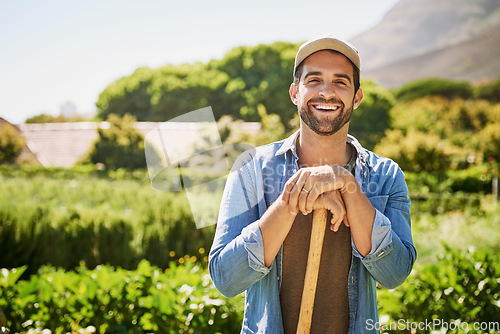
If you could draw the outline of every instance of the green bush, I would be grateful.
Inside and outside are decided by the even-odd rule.
[[[228,300],[217,292],[210,279],[207,270],[189,261],[180,267],[171,262],[168,269],[163,270],[144,260],[139,263],[136,269],[131,271],[107,266],[99,266],[93,270],[78,266],[77,271],[67,271],[48,266],[41,268],[39,274],[27,280],[18,280],[27,266],[9,270],[2,269],[0,275],[0,308],[4,311],[8,326],[13,333],[25,333],[36,328],[49,329],[54,333],[79,332],[111,333],[235,333],[240,330],[243,316],[243,295]]]
[[[476,88],[475,97],[479,99],[484,99],[494,103],[500,103],[500,80],[498,80],[488,84],[480,86]]]
[[[386,136],[377,145],[374,150],[377,153],[395,160],[404,171],[426,171],[430,172],[432,171],[440,173],[446,170],[449,165],[449,159],[443,148],[442,142],[438,136],[431,134],[427,134],[414,130],[409,131],[406,135],[401,130],[391,130],[386,132]]]
[[[441,96],[450,99],[457,99],[455,98],[467,99],[472,98],[474,93],[472,86],[468,82],[437,78],[424,78],[426,79],[421,79],[410,82],[400,87],[394,91],[394,95],[399,102],[403,102],[423,97],[432,96]]]
[[[483,156],[484,160],[486,160],[491,157],[500,162],[500,122],[495,123],[491,123],[485,126],[480,132],[478,136],[480,143],[479,145]]]
[[[387,315],[394,321],[404,319],[414,322],[422,322],[440,319],[449,323],[454,321],[467,322],[471,327],[474,322],[495,322],[499,327],[498,316],[500,309],[500,256],[497,252],[482,250],[456,250],[445,245],[445,253],[439,257],[437,262],[420,265],[416,265],[414,270],[402,286],[394,290],[379,289],[380,304],[385,306],[380,311],[380,315]],[[473,333],[497,333],[497,331],[479,331]]]
[[[7,123],[3,124],[0,124],[0,164],[13,163],[18,156],[20,155],[25,144],[24,140],[19,131],[11,125]]]
[[[363,79],[361,82],[361,86],[364,96],[362,101],[358,108],[353,111],[351,122],[349,128],[349,132],[357,138],[364,147],[371,150],[384,136],[385,130],[390,126],[390,111],[395,104],[395,99],[391,92],[385,88],[371,80]]]
[[[143,171],[122,173],[109,171],[113,178],[100,174],[94,175],[90,169],[80,167],[74,170],[47,170],[45,175],[43,170],[34,168],[21,169],[3,168],[0,177],[0,255],[0,267],[12,268],[29,265],[26,275],[35,273],[39,265],[50,264],[68,269],[76,268],[82,260],[90,268],[106,263],[130,269],[136,266],[141,259],[147,259],[154,264],[165,267],[171,261],[178,261],[181,255],[195,256],[203,262],[213,239],[214,226],[197,229],[185,194],[159,191],[152,188]]]
[[[499,139],[498,132],[498,127],[500,123],[500,105],[481,100],[468,101],[461,99],[450,100],[444,97],[432,96],[417,99],[397,104],[390,112],[390,129],[401,131],[401,136],[407,137],[414,132],[419,132],[431,138],[436,136],[441,142],[439,147],[446,155],[450,156],[450,167],[456,169],[466,168],[471,158],[476,162],[480,162],[490,155],[497,156]]]
[[[423,171],[417,172],[405,171],[406,182],[411,192],[423,194],[432,194],[436,195],[444,193],[453,194],[460,192],[470,194],[482,194],[491,193],[491,178],[484,174],[487,172],[487,166],[483,165],[477,165],[461,170],[448,170],[441,174],[432,172],[427,172]]]
[[[146,168],[146,162],[144,150],[144,138],[140,132],[133,127],[136,120],[134,116],[127,114],[122,117],[112,114],[107,119],[110,128],[98,128],[98,138],[94,144],[87,158],[84,159],[96,164],[103,164],[105,168],[114,170],[120,168],[125,168],[131,170],[138,168]]]

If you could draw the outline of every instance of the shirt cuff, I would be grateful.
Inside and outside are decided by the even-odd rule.
[[[264,265],[264,250],[262,237],[259,225],[258,220],[243,228],[241,235],[243,239],[244,247],[248,254],[248,259],[249,265],[253,270],[264,273],[268,273],[272,266],[272,264],[269,268]]]
[[[371,250],[364,258],[356,248],[353,240],[351,239],[353,254],[358,257],[367,260],[373,257],[378,258],[386,253],[386,249],[392,242],[392,234],[391,223],[389,219],[379,211],[375,209],[376,212],[373,224],[371,239]]]

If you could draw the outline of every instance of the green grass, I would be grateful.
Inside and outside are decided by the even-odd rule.
[[[52,264],[69,269],[78,265],[82,260],[90,267],[106,263],[127,268],[134,268],[140,260],[146,258],[156,265],[167,267],[169,262],[185,255],[192,255],[202,258],[206,256],[199,253],[200,248],[209,249],[213,237],[214,225],[199,230],[195,224],[186,194],[182,192],[166,192],[153,189],[148,179],[114,178],[75,172],[56,177],[38,172],[27,175],[11,172],[0,175],[0,251],[2,255],[0,259],[0,267],[18,267],[25,264],[29,265],[28,273],[34,273],[39,265]]]
[[[413,218],[412,225],[413,238],[418,253],[418,257],[417,261],[424,262],[435,261],[438,254],[442,253],[444,249],[442,244],[445,243],[455,248],[464,250],[470,247],[477,249],[488,249],[500,251],[500,230],[498,227],[500,223],[500,203],[494,199],[492,195],[482,196],[478,207],[462,207],[462,210],[456,210],[450,211],[440,214],[432,214],[420,213]]]
[[[103,263],[135,271],[141,260],[146,259],[153,265],[166,269],[173,263],[184,265],[195,262],[204,270],[202,276],[206,278],[207,253],[213,238],[214,226],[197,229],[197,223],[205,224],[216,221],[216,213],[213,209],[220,200],[220,189],[216,183],[208,183],[194,190],[195,197],[189,201],[186,192],[166,192],[153,189],[144,171],[128,172],[122,170],[106,173],[85,167],[70,170],[58,169],[18,169],[1,167],[0,173],[0,268],[13,268],[28,265],[24,278],[40,279],[36,273],[39,267],[48,264],[71,271],[83,265],[91,269]],[[407,283],[393,290],[379,289],[380,315],[396,314],[405,307],[402,298],[410,290],[410,282],[426,282],[420,272],[429,266],[441,264],[439,254],[446,252],[444,244],[464,252],[472,248],[496,253],[500,252],[500,205],[492,196],[479,193],[451,192],[434,193],[421,188],[412,200],[412,228],[414,241],[418,255],[416,266]],[[189,271],[190,267],[178,275],[199,275]],[[130,274],[119,268],[118,273],[124,277]],[[190,207],[190,203],[196,207],[194,219]],[[420,183],[418,178],[410,179],[411,183]],[[190,315],[187,307],[185,315]]]

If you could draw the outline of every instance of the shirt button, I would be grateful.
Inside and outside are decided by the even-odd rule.
[[[277,280],[280,280],[280,277],[278,275]]]

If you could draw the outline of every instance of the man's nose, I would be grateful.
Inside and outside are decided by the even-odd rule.
[[[333,85],[328,83],[326,83],[321,86],[320,95],[321,96],[325,98],[327,100],[336,96],[336,92]]]

